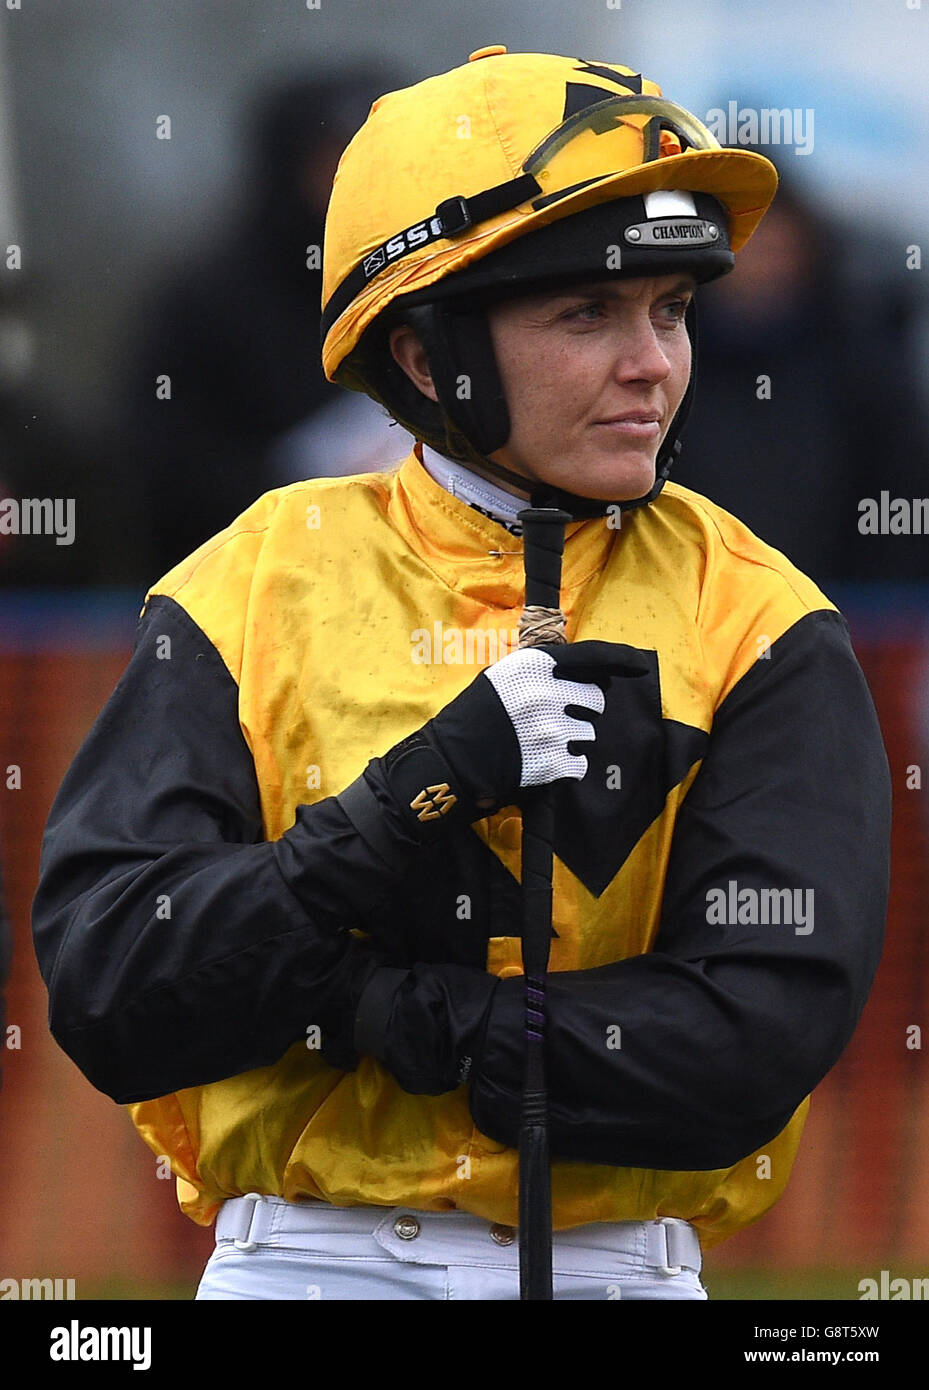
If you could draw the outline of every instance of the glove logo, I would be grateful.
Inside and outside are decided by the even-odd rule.
[[[410,808],[417,812],[417,818],[421,821],[437,819],[449,812],[459,799],[451,791],[448,783],[445,782],[429,786],[420,791],[410,804]]]

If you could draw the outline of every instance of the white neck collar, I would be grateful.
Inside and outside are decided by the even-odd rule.
[[[516,533],[521,535],[521,527],[516,519],[518,512],[529,506],[529,500],[520,498],[478,475],[461,462],[448,459],[423,442],[422,449],[423,464],[432,478],[452,495],[464,501]]]

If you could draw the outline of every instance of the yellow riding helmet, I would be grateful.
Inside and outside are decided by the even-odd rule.
[[[681,107],[663,98],[660,87],[625,66],[546,54],[512,54],[497,45],[472,53],[467,64],[377,99],[366,121],[344,151],[336,173],[326,221],[323,273],[323,367],[332,381],[369,326],[394,301],[455,274],[516,239],[599,203],[671,189],[714,195],[726,212],[730,251],[737,252],[748,240],[773,198],[778,179],[773,164],[755,152],[722,148],[707,128]]]

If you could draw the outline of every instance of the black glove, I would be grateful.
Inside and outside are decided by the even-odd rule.
[[[331,1065],[353,1070],[359,1054],[373,1056],[388,1069],[404,1090],[412,1094],[438,1095],[458,1088],[478,1066],[494,994],[500,983],[498,978],[478,968],[448,964],[420,964],[407,971],[377,965],[357,974],[358,1002],[350,1021],[323,1048],[323,1056]]]
[[[522,787],[543,785],[562,778],[582,779],[588,768],[582,745],[595,739],[595,720],[603,711],[610,678],[648,675],[648,665],[636,649],[597,640],[567,645],[549,645],[517,650],[478,674],[472,683],[423,727],[368,764],[363,775],[337,798],[361,835],[390,863],[397,837],[421,844],[433,842],[453,825],[473,822],[512,802]]]

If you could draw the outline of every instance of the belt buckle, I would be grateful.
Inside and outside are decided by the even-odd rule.
[[[246,1239],[234,1238],[234,1245],[236,1249],[247,1252],[257,1249],[258,1242],[250,1239],[251,1229],[258,1206],[263,1199],[262,1194],[252,1192],[244,1195],[241,1200],[252,1204],[248,1219],[248,1224],[246,1228]]]
[[[664,1229],[666,1254],[670,1257],[670,1251],[669,1230],[672,1226],[675,1218],[661,1217],[656,1219]],[[679,1265],[674,1265],[666,1264],[657,1266],[660,1273],[667,1276],[672,1277],[679,1275],[683,1272],[683,1266]]]

